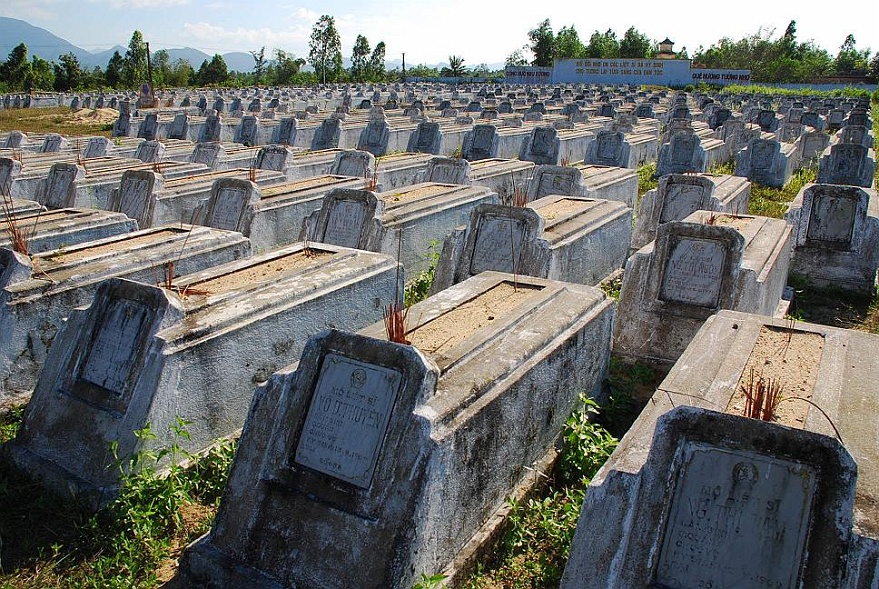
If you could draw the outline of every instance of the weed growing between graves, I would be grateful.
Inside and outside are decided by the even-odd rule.
[[[0,443],[4,443],[14,438],[19,429],[25,405],[23,404],[10,407],[6,412],[0,414]]]
[[[169,454],[178,459],[192,458],[175,441],[170,448],[152,452],[144,451],[125,463],[144,467],[136,474],[123,474],[122,490],[117,499],[98,513],[75,501],[50,494],[5,461],[0,462],[0,528],[2,568],[0,586],[14,588],[77,587],[156,587],[171,578],[176,570],[175,560],[185,546],[208,529],[215,513],[234,453],[234,444],[228,440],[214,447],[208,454],[189,466],[175,465],[160,473],[157,463]],[[178,418],[172,429],[176,440],[187,437],[186,422]],[[147,426],[137,434],[144,439],[154,437]]]
[[[17,223],[14,212],[14,207],[11,196],[3,195],[2,207],[3,219],[5,223],[5,231],[9,236],[12,250],[25,256],[29,256],[29,244],[31,236],[26,233]],[[36,225],[35,221],[34,230]]]
[[[637,169],[639,181],[638,186],[638,195],[639,203],[642,196],[650,190],[655,189],[658,185],[658,180],[655,176],[656,170],[656,163],[645,164]]]
[[[789,203],[794,199],[800,190],[805,184],[817,181],[817,168],[800,168],[793,175],[790,181],[781,189],[768,187],[755,183],[751,183],[751,194],[748,214],[777,218],[783,218]]]
[[[543,491],[537,497],[514,503],[507,524],[509,529],[489,563],[483,563],[464,585],[465,589],[516,589],[520,588],[547,589],[557,587],[565,565],[588,482],[609,457],[618,443],[618,438],[626,432],[643,407],[642,399],[649,398],[665,374],[642,363],[628,363],[616,357],[611,357],[608,401],[599,409],[595,403],[581,395],[582,409],[576,410],[568,419],[562,432],[562,446],[555,473]]]
[[[849,291],[837,286],[817,287],[806,277],[792,272],[788,278],[788,284],[795,290],[789,316],[798,320],[849,329],[855,329],[879,334],[879,300],[875,292],[866,294]]]
[[[719,162],[714,164],[708,169],[707,173],[715,175],[734,175],[735,167],[735,160],[730,160],[725,162]]]
[[[440,242],[432,239],[427,255],[430,260],[430,266],[415,276],[406,286],[404,292],[404,304],[407,308],[427,298],[429,294],[429,290],[433,282],[435,272],[440,256]]]

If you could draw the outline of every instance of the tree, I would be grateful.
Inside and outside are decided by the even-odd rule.
[[[865,74],[869,68],[869,57],[870,51],[868,50],[862,52],[857,50],[854,36],[849,33],[840,48],[840,50],[833,62],[833,69],[837,75],[850,75]]]
[[[32,58],[31,66],[25,80],[25,88],[28,90],[52,90],[54,83],[54,71],[51,63],[35,55]]]
[[[299,73],[302,65],[307,62],[301,58],[296,58],[294,54],[289,54],[282,50],[276,49],[274,62],[270,68],[274,74],[271,77],[274,84],[281,85],[290,84]]]
[[[78,59],[71,51],[58,57],[59,62],[53,64],[54,74],[54,90],[61,92],[66,92],[81,87],[84,81],[84,75]]]
[[[460,56],[450,55],[449,58],[449,66],[442,68],[441,73],[442,77],[464,77],[467,73],[467,69],[463,66],[464,58]]]
[[[543,67],[551,67],[553,63],[554,36],[549,19],[545,19],[537,28],[530,30],[528,34],[530,42],[530,49],[535,57],[531,65]]]
[[[350,73],[353,80],[358,81],[362,81],[366,78],[368,74],[370,50],[370,45],[366,37],[358,34],[353,49],[352,53]]]
[[[573,25],[569,27],[562,27],[555,37],[552,51],[553,59],[577,59],[585,57],[585,47],[580,40],[577,32]]]
[[[879,51],[874,56],[870,63],[868,72],[868,76],[874,83],[879,80]]]
[[[507,56],[505,63],[505,67],[519,67],[528,66],[529,64],[528,60],[525,58],[523,53],[521,49],[517,49]]]
[[[614,58],[619,57],[619,42],[617,41],[615,32],[609,29],[604,33],[599,33],[596,29],[590,38],[590,42],[586,47],[586,57],[595,58]]]
[[[135,30],[129,42],[122,66],[122,81],[125,86],[129,88],[136,88],[148,79],[147,56],[147,48],[140,31]]]
[[[28,50],[26,44],[20,43],[10,52],[7,60],[0,65],[0,79],[6,82],[10,90],[27,90],[27,81],[31,74],[31,64],[28,60]]]
[[[109,60],[105,72],[105,80],[108,86],[112,88],[116,88],[120,87],[122,80],[124,60],[118,51],[115,51]]]
[[[227,64],[221,55],[215,54],[209,63],[206,59],[202,64],[196,76],[198,83],[205,86],[212,85],[221,85],[228,79],[229,75]]]
[[[192,83],[195,72],[188,60],[182,58],[178,58],[171,67],[170,73],[167,79],[168,86],[179,87],[187,86]]]
[[[153,82],[156,87],[162,87],[168,85],[171,74],[170,56],[167,50],[162,49],[155,52],[152,56],[152,60]]]
[[[328,15],[322,15],[313,27],[309,43],[310,51],[308,59],[322,83],[326,84],[327,80],[334,81],[341,72],[342,61],[341,50],[341,41],[332,16]]]
[[[256,85],[262,81],[266,68],[267,62],[265,55],[265,46],[262,46],[259,51],[251,51],[250,53],[254,60],[254,64],[253,73]]]
[[[649,58],[654,56],[655,52],[654,44],[645,34],[641,33],[633,26],[627,30],[619,44],[619,57],[624,58]]]
[[[381,81],[385,79],[386,75],[385,61],[386,53],[386,47],[384,42],[380,41],[375,47],[370,57],[368,67],[368,79],[371,81]]]

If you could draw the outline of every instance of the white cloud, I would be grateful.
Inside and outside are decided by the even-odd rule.
[[[4,0],[0,6],[0,16],[21,19],[33,24],[41,20],[57,20],[59,15],[55,8],[57,4],[59,4],[58,0]]]
[[[88,0],[92,3],[105,3],[115,9],[162,9],[170,7],[188,5],[191,0]]]

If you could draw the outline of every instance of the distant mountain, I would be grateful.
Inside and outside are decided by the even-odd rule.
[[[13,49],[23,42],[27,46],[29,59],[33,54],[49,61],[58,61],[59,56],[71,52],[81,61],[91,54],[42,28],[36,27],[24,21],[6,17],[0,17],[0,59],[6,60]]]
[[[0,61],[5,61],[12,50],[22,42],[27,46],[29,57],[35,55],[47,60],[57,62],[60,55],[70,52],[76,56],[83,68],[90,69],[96,66],[104,69],[115,51],[124,56],[128,47],[117,45],[109,49],[92,53],[74,45],[44,29],[32,25],[19,19],[0,17]],[[167,49],[171,64],[180,59],[186,59],[196,71],[204,60],[210,60],[212,56],[193,48],[184,48],[180,49]],[[242,52],[230,52],[222,55],[230,71],[251,72],[254,64],[251,54]],[[159,48],[151,47],[153,54]]]

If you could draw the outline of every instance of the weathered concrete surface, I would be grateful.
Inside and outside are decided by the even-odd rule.
[[[0,218],[0,247],[11,247],[10,228],[12,224],[27,237],[28,253],[34,254],[66,247],[138,230],[136,221],[118,213],[85,209],[59,209],[47,212],[33,212]]]
[[[412,347],[333,332],[311,340],[295,372],[290,368],[280,372],[255,396],[220,510],[212,531],[187,549],[180,570],[183,583],[214,582],[226,587],[410,587],[422,572],[429,574],[440,571],[502,503],[512,488],[551,447],[580,390],[596,393],[608,362],[612,305],[598,289],[528,278],[516,282],[531,293],[515,307],[484,324],[473,325],[443,349],[418,351],[418,328],[453,312],[469,301],[516,279],[508,274],[484,273],[410,308]],[[302,451],[303,427],[316,408],[322,366],[330,366],[328,356],[338,365],[350,364],[404,377],[396,395],[396,405],[388,420],[386,441],[375,448],[374,475],[368,483],[350,482],[333,472],[334,465],[302,467],[310,452]],[[380,335],[385,328],[380,323],[360,332],[366,336]],[[373,384],[370,395],[381,398]],[[297,512],[296,519],[280,515]],[[346,379],[338,386],[350,387]]]

